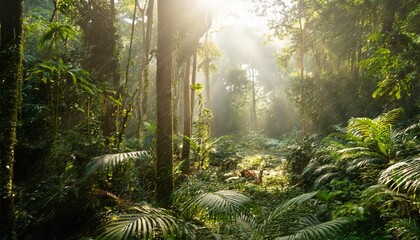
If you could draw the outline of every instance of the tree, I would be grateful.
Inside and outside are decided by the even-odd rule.
[[[173,23],[174,19],[172,10],[174,2],[170,0],[158,0],[157,4],[158,10],[158,28],[157,51],[157,77],[156,81],[157,103],[157,149],[157,163],[156,172],[157,176],[156,187],[156,196],[159,207],[169,207],[171,202],[170,198],[173,191],[173,167],[172,163],[173,159],[173,123],[172,100],[172,58],[174,38],[174,28]]]
[[[191,98],[190,75],[191,56],[186,60],[185,64],[184,83],[183,91],[184,97],[184,131],[183,135],[184,135],[182,151],[182,158],[185,162],[184,166],[186,167],[182,170],[184,174],[188,174],[190,170],[190,163],[189,159],[190,147],[191,129],[192,125]]]
[[[22,20],[23,10],[22,1],[8,1],[2,0],[0,3],[0,22],[1,26],[0,59],[0,103],[0,179],[0,236],[4,236],[4,239],[16,239],[15,232],[15,214],[13,184],[14,154],[14,149],[16,142],[16,131],[18,119],[18,114],[21,98],[22,82],[23,78],[22,69],[23,54],[22,29]]]
[[[153,31],[154,15],[154,0],[147,0],[141,12],[142,28],[142,50],[140,66],[140,76],[138,84],[140,93],[139,96],[139,116],[138,133],[139,143],[142,136],[141,135],[143,128],[143,123],[149,119],[147,119],[148,113],[148,103],[150,84],[150,70],[149,65],[152,57],[151,52],[152,35]]]
[[[76,3],[79,16],[78,23],[83,31],[85,44],[88,50],[84,60],[84,67],[91,72],[92,76],[96,81],[96,83],[101,83],[106,90],[105,98],[106,98],[104,109],[105,109],[101,128],[104,136],[108,138],[108,145],[112,145],[112,138],[117,135],[120,130],[120,126],[121,102],[124,86],[121,86],[118,62],[117,40],[118,42],[117,28],[114,23],[116,17],[115,0],[100,0],[88,1],[84,0]]]

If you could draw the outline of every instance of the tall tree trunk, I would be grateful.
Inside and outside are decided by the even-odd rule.
[[[304,86],[304,36],[304,31],[302,12],[303,1],[301,0],[300,0],[299,5],[299,17],[299,42],[298,59],[298,63],[300,70],[300,105],[301,103],[300,110],[300,119],[301,131],[304,135],[306,131],[305,115],[306,113],[305,95],[304,92],[305,91]]]
[[[197,64],[197,48],[193,55],[193,65],[191,81],[191,85],[194,86],[196,83]],[[195,90],[191,88],[191,119],[193,119],[194,115],[195,97]]]
[[[23,77],[22,72],[22,51],[23,47],[22,38],[22,12],[23,10],[22,1],[16,0],[0,0],[0,7],[1,40],[0,45],[0,140],[0,236],[7,240],[12,239],[16,239],[15,226],[16,221],[13,191],[14,148],[16,143],[16,131],[18,111],[21,100],[22,82]]]
[[[251,126],[253,130],[257,130],[257,123],[256,106],[256,98],[255,77],[255,70],[252,66],[250,69],[251,80],[252,82],[252,124]]]
[[[172,56],[174,40],[174,35],[173,24],[174,19],[172,10],[174,6],[173,0],[158,0],[158,29],[157,52],[157,77],[156,81],[157,95],[157,161],[156,172],[157,176],[156,187],[156,194],[157,202],[160,207],[169,207],[171,203],[171,195],[173,192],[173,167],[172,163],[173,157],[173,124],[172,101]]]
[[[209,54],[210,48],[209,50],[210,44],[209,37],[209,33],[206,33],[205,38],[205,50],[204,69],[205,81],[206,85],[205,86],[206,96],[206,100],[205,102],[206,108],[210,110],[211,112],[211,98],[210,75],[210,58]],[[212,126],[214,121],[210,120],[208,132],[209,136],[211,133]]]
[[[139,88],[140,92],[139,97],[140,108],[139,109],[139,115],[138,134],[139,144],[142,140],[143,127],[144,128],[143,124],[147,121],[148,111],[147,112],[150,84],[150,71],[149,66],[151,58],[150,50],[151,48],[152,37],[154,17],[154,0],[147,0],[147,7],[145,10],[146,14],[143,13],[142,17],[143,23],[146,22],[146,26],[143,25],[142,53],[141,65],[140,69]]]
[[[184,130],[183,134],[184,136],[183,141],[182,154],[182,158],[185,162],[184,166],[181,173],[189,174],[190,170],[190,163],[189,159],[190,153],[190,149],[191,127],[191,102],[190,73],[191,57],[188,57],[185,63],[184,81],[183,92],[183,111],[184,109],[183,119],[184,123],[183,124]]]

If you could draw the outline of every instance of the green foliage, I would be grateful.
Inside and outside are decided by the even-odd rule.
[[[318,240],[325,239],[337,239],[337,235],[342,232],[343,228],[348,222],[348,220],[341,218],[334,219],[330,221],[321,223],[317,218],[312,216],[301,219],[300,224],[301,229],[297,231],[294,235],[291,235],[283,237],[275,238],[277,240],[311,240],[320,239]]]
[[[301,138],[297,138],[285,146],[284,151],[286,154],[286,158],[285,169],[287,173],[291,175],[293,182],[299,181],[297,178],[303,171],[310,161],[316,149],[317,145],[316,136],[312,135],[314,136],[309,136]]]
[[[89,163],[86,168],[86,176],[88,176],[93,173],[99,169],[111,169],[125,161],[132,159],[150,160],[150,154],[145,151],[136,151],[134,152],[119,153],[113,154],[107,154],[95,157]]]
[[[383,171],[379,177],[379,183],[382,184],[388,185],[395,191],[404,191],[408,193],[412,193],[414,194],[418,192],[418,188],[420,185],[420,160],[419,156],[414,158],[405,160],[394,164],[389,167]]]
[[[72,83],[75,88],[75,93],[85,92],[92,95],[99,91],[97,87],[94,84],[90,83],[90,75],[87,71],[83,69],[78,66],[74,66],[71,62],[65,62],[61,57],[57,61],[53,60],[47,60],[34,66],[33,68],[29,70],[30,74],[28,78],[32,80],[38,79],[45,84],[51,84],[56,91],[63,91],[65,86]],[[79,90],[81,87],[82,91]]]
[[[195,217],[218,221],[231,221],[235,219],[240,217],[252,220],[253,216],[252,213],[256,206],[254,202],[248,197],[240,193],[230,190],[221,190],[221,191],[205,193],[191,199],[183,204],[181,208],[183,218],[190,219]]]
[[[195,239],[195,235],[196,227],[193,225],[176,218],[165,209],[155,208],[145,204],[132,207],[129,209],[133,213],[127,213],[119,215],[113,216],[110,221],[106,226],[104,232],[97,239],[109,240],[145,239],[153,239],[161,237],[165,239]]]
[[[54,23],[50,23],[49,29],[47,31],[41,38],[39,42],[39,48],[41,48],[45,46],[45,44],[49,42],[48,50],[51,51],[59,49],[58,45],[60,41],[65,47],[67,45],[69,40],[77,41],[78,39],[78,32],[73,28],[75,27],[66,23],[56,22],[52,22]]]
[[[293,214],[290,214],[292,210],[296,205],[301,204],[316,196],[319,192],[311,192],[309,193],[302,194],[283,203],[278,206],[266,217],[264,219],[262,223],[258,225],[253,235],[253,239],[262,239],[270,230],[271,234],[275,228],[279,230],[274,230],[279,234],[286,229],[280,229],[281,225],[289,221],[293,221]]]
[[[418,220],[412,219],[397,219],[388,224],[391,226],[389,230],[396,239],[407,240],[414,240],[420,238],[420,226],[418,222]]]

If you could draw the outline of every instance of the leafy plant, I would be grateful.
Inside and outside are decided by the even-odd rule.
[[[408,159],[394,164],[389,167],[382,172],[379,177],[379,183],[382,184],[388,185],[395,191],[404,191],[415,194],[420,186],[420,157],[413,157],[415,158]]]
[[[343,228],[348,222],[348,220],[344,218],[340,218],[334,219],[330,221],[324,222],[320,222],[319,219],[314,216],[310,216],[300,219],[299,226],[301,229],[296,232],[295,234],[287,236],[281,237],[276,238],[276,240],[313,240],[317,239],[321,240],[332,239],[337,239],[338,235],[342,232]]]
[[[143,160],[150,159],[150,154],[145,151],[137,151],[133,152],[121,153],[111,154],[107,154],[99,156],[93,158],[91,162],[89,162],[86,168],[86,171],[85,175],[89,175],[93,173],[99,169],[111,169],[123,162],[132,159],[141,159]]]
[[[214,220],[231,221],[239,217],[244,216],[252,221],[253,216],[252,215],[253,209],[255,210],[256,205],[250,198],[240,193],[230,190],[222,190],[216,192],[204,193],[187,201],[181,208],[182,214],[186,219],[190,219],[194,216],[205,218],[210,220]]]
[[[105,230],[97,239],[104,240],[108,240],[148,239],[154,239],[162,236],[165,239],[195,239],[196,226],[192,225],[174,217],[171,213],[164,209],[156,208],[146,204],[143,204],[139,206],[134,206],[129,209],[132,213],[126,213],[112,217],[110,222],[105,226]]]

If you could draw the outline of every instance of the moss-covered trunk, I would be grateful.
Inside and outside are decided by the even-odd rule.
[[[16,0],[12,1],[8,0],[0,0],[0,7],[1,38],[0,47],[0,236],[4,239],[16,239],[15,232],[15,214],[13,188],[14,150],[16,142],[16,131],[18,110],[21,100],[22,78],[22,5],[22,1]]]
[[[156,85],[157,91],[157,163],[156,172],[157,176],[156,189],[156,194],[157,202],[160,207],[168,207],[171,203],[170,198],[173,191],[173,168],[172,164],[173,156],[173,123],[172,100],[172,55],[174,38],[173,23],[173,1],[169,0],[158,0],[157,4],[158,10],[158,18],[157,63],[157,81]]]

